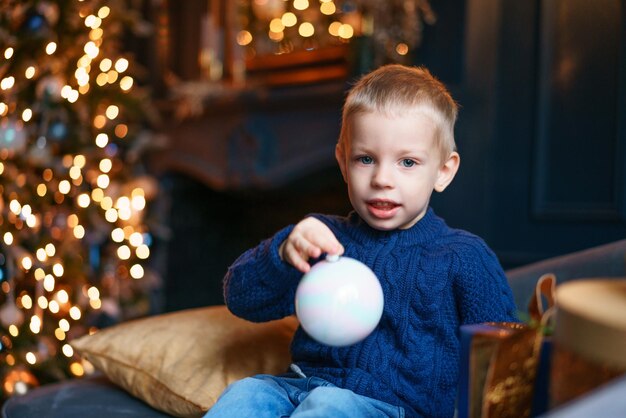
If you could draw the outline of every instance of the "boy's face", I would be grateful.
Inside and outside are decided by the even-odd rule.
[[[350,201],[357,213],[372,227],[379,230],[407,229],[423,217],[427,210],[432,190],[443,191],[452,180],[458,168],[460,156],[455,152],[442,162],[441,154],[435,140],[436,126],[430,118],[422,113],[415,112],[392,116],[374,112],[355,114],[351,122],[350,136],[344,152],[337,148],[336,156],[344,178],[347,183]]]

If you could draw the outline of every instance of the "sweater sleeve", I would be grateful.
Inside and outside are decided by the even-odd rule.
[[[455,292],[461,324],[470,324],[494,321],[507,321],[518,322],[517,311],[513,298],[512,292],[502,268],[496,256],[480,238],[474,236],[473,239],[464,241],[462,245],[457,246],[456,253],[457,257],[456,262]]]
[[[273,237],[261,242],[258,246],[243,253],[232,265],[228,270],[224,280],[224,296],[226,304],[231,312],[238,316],[251,321],[259,322],[277,319],[293,314],[295,310],[294,305],[295,290],[302,275],[298,270],[282,261],[278,253],[278,248],[287,237],[293,228],[293,224],[276,233]]]

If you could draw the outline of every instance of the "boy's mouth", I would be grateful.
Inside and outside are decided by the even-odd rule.
[[[374,199],[366,202],[367,208],[370,214],[375,217],[385,219],[393,217],[401,205],[391,200]]]

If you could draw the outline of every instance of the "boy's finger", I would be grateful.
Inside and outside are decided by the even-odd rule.
[[[297,239],[295,245],[300,253],[304,256],[305,255],[309,257],[316,258],[320,256],[322,251],[319,247],[308,241],[303,237],[299,237],[301,238]]]
[[[303,258],[301,253],[294,246],[289,245],[285,249],[286,260],[301,272],[306,273],[310,270],[310,266],[305,258]]]
[[[325,239],[320,245],[323,252],[334,255],[339,255],[343,254],[344,250],[342,245],[336,239],[334,235]]]

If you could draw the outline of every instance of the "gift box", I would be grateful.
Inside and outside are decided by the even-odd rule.
[[[460,333],[461,347],[458,408],[458,418],[526,418],[539,415],[547,410],[549,403],[549,384],[552,341],[545,336],[546,324],[550,317],[554,304],[555,277],[551,274],[542,276],[537,283],[535,295],[529,304],[530,323],[494,322],[461,326]],[[547,309],[544,309],[544,299],[547,303]]]
[[[593,278],[595,279],[582,279],[560,285],[557,289],[557,307],[555,315],[554,348],[550,384],[550,407],[556,407],[575,399],[601,386],[619,376],[626,374],[626,278],[614,279]]]

